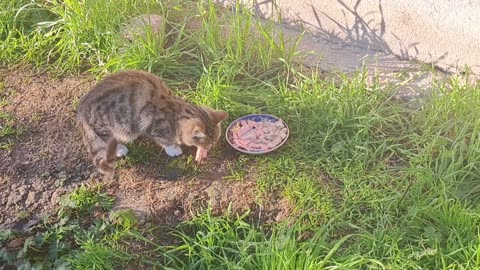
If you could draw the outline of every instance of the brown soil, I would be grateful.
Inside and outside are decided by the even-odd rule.
[[[119,168],[112,179],[103,178],[96,173],[83,147],[79,132],[75,124],[75,104],[82,95],[89,91],[94,82],[93,77],[85,76],[55,78],[43,73],[38,73],[25,69],[1,69],[0,74],[0,101],[4,100],[6,105],[0,108],[2,113],[14,115],[14,127],[22,133],[12,140],[12,147],[0,151],[0,229],[14,228],[20,230],[44,216],[54,214],[58,206],[58,198],[80,185],[101,183],[108,193],[114,195],[117,199],[115,209],[133,208],[143,222],[151,221],[158,225],[172,225],[188,219],[211,203],[214,215],[224,213],[230,203],[234,212],[242,212],[248,209],[252,209],[252,218],[263,223],[276,222],[287,217],[292,207],[278,196],[271,196],[260,205],[256,203],[254,164],[251,162],[241,169],[246,171],[242,180],[232,180],[227,177],[234,161],[241,156],[223,141],[217,147],[216,154],[196,170],[187,169],[175,180],[166,177],[164,165],[170,161],[162,152],[163,157],[155,161],[147,161]],[[186,151],[180,159],[186,161],[193,151]],[[0,126],[5,125],[0,118]],[[157,147],[148,143],[147,147]]]

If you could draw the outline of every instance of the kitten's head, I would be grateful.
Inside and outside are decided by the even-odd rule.
[[[201,149],[208,150],[212,148],[218,141],[221,135],[221,124],[229,115],[224,111],[217,110],[213,110],[208,108],[203,108],[203,110],[198,114],[196,118],[189,119],[184,121],[181,126],[181,139],[183,143],[189,146],[194,146]]]

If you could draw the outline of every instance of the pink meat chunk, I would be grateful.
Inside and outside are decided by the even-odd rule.
[[[245,134],[251,130],[251,129],[248,125],[244,125],[246,126],[243,126],[238,130],[237,134],[241,137],[245,135]]]
[[[207,158],[208,151],[198,147],[196,153],[195,161],[199,163],[200,163],[205,159]]]
[[[246,150],[267,150],[275,147],[285,139],[287,135],[287,130],[282,121],[271,122],[269,121],[264,121],[258,122],[250,120],[241,120],[232,130],[232,142],[237,146]]]

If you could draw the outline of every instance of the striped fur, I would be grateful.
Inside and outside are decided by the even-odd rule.
[[[215,145],[221,134],[221,122],[226,119],[228,113],[192,104],[173,94],[169,87],[158,77],[150,73],[134,70],[126,70],[107,76],[96,84],[91,91],[81,98],[77,111],[77,121],[81,129],[85,146],[99,172],[109,174],[113,172],[114,165],[121,152],[121,147],[125,148],[124,144],[134,141],[140,136],[145,136],[150,138],[163,148],[185,145],[208,150]]]

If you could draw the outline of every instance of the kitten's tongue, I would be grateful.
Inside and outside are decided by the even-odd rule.
[[[195,161],[200,163],[203,159],[207,158],[207,152],[209,151],[199,148],[197,148],[196,156]]]

